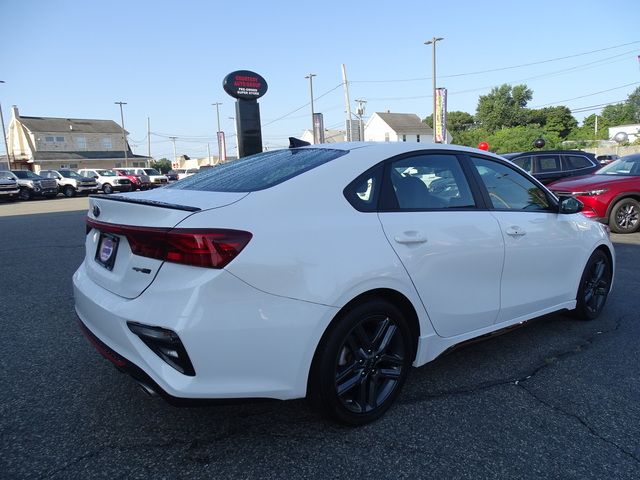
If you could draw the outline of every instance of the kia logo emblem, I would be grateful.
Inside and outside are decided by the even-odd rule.
[[[95,218],[99,217],[101,212],[99,207],[97,205],[93,205],[92,210],[92,212]]]

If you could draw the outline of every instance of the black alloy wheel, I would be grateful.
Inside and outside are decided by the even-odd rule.
[[[612,270],[611,263],[608,256],[601,250],[596,250],[589,259],[582,275],[577,295],[577,304],[574,312],[578,318],[586,320],[592,320],[598,317],[602,311],[605,305],[611,285],[612,277]]]
[[[106,194],[110,194],[113,192],[113,188],[110,184],[106,183],[105,183],[102,188],[103,192]]]
[[[76,191],[75,190],[71,185],[66,185],[63,189],[63,195],[68,198],[75,196]]]
[[[325,336],[317,352],[310,385],[311,398],[328,416],[342,423],[353,425],[361,425],[372,421],[383,415],[398,395],[406,378],[413,359],[414,344],[411,332],[403,315],[395,306],[385,301],[371,301],[356,307],[335,323]]]
[[[625,198],[616,203],[611,211],[609,221],[609,225],[612,231],[616,233],[632,233],[638,231],[640,228],[640,202],[632,198]]]

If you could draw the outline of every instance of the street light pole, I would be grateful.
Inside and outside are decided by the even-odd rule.
[[[443,37],[433,37],[432,39],[424,42],[425,45],[433,45],[432,66],[433,95],[433,111],[432,118],[433,140],[435,144],[435,132],[436,110],[436,48],[436,43],[444,39]]]
[[[316,144],[317,142],[316,134],[314,124],[314,106],[313,99],[314,101],[313,94],[313,77],[317,76],[314,74],[310,73],[309,75],[305,76],[305,79],[309,79],[310,87],[310,93],[311,103],[310,101],[311,108],[312,128],[313,144]]]
[[[176,145],[176,141],[177,137],[173,136],[170,137],[170,141],[171,139],[173,143],[173,145],[174,160],[172,163],[172,167],[173,169],[173,164],[178,164],[177,160]]]
[[[221,153],[222,148],[220,134],[220,125],[219,106],[223,104],[220,102],[212,103],[212,105],[216,107],[217,121],[217,132],[218,154],[218,162],[220,162],[221,158],[222,158]]]
[[[229,117],[227,118],[234,121],[234,130],[236,138],[236,147],[237,151],[236,156],[238,160],[239,158],[239,140],[238,135],[237,124],[235,121],[235,117]]]
[[[5,125],[2,111],[1,102],[0,103],[0,119],[2,127],[2,130],[5,147],[7,159],[7,162],[9,166],[9,169],[11,169],[11,162],[10,160],[8,146],[6,134]],[[5,81],[0,80],[0,83],[5,83]]]
[[[125,161],[125,168],[128,168],[128,151],[126,137],[124,122],[123,109],[123,105],[127,105],[127,103],[125,102],[119,101],[113,103],[120,105],[121,121],[123,141],[123,145]]]

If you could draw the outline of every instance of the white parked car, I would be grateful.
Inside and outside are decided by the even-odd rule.
[[[110,194],[115,191],[120,192],[127,192],[133,189],[131,181],[128,178],[120,176],[114,171],[109,169],[81,169],[76,172],[81,176],[84,177],[92,178],[96,180],[99,190],[102,190],[106,194]]]
[[[485,151],[448,145],[401,142],[328,144],[266,152],[211,169],[159,190],[91,199],[87,220],[86,258],[73,277],[76,310],[86,334],[102,354],[136,378],[149,391],[155,391],[170,400],[263,397],[286,399],[306,397],[338,422],[360,425],[380,417],[397,397],[411,366],[422,366],[455,345],[552,312],[569,309],[582,319],[595,319],[602,311],[613,281],[615,258],[607,227],[580,215],[581,203],[571,197],[557,199],[544,186],[512,163]]]

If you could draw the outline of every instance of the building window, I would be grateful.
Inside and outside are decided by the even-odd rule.
[[[45,139],[46,142],[54,142],[55,140],[56,139],[52,136],[46,136]]]
[[[87,148],[87,142],[86,137],[76,137],[76,139],[75,139],[78,150],[86,150]]]
[[[116,168],[122,168],[122,163],[120,162],[116,162],[115,167]]]
[[[109,137],[104,137],[106,138],[102,138],[102,146],[104,150],[111,150],[113,147],[112,143],[112,139]]]
[[[135,167],[139,167],[143,168],[146,167],[145,162],[133,162],[133,166]]]
[[[55,138],[56,142],[64,142],[65,140],[66,139],[62,136],[58,136],[56,137]]]
[[[387,132],[385,132],[385,142],[389,142],[389,133]]]
[[[406,134],[403,134],[402,137],[402,141],[404,142],[408,141],[407,140]]]
[[[79,163],[70,163],[69,166],[69,168],[73,169],[77,169],[79,165],[77,164]]]
[[[417,137],[417,140],[415,141],[420,142],[420,135],[418,133]]]

